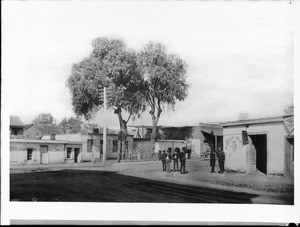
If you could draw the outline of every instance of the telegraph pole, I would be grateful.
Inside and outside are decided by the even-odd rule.
[[[106,149],[107,139],[106,122],[106,114],[107,104],[106,91],[106,87],[104,87],[104,101],[103,99],[104,103],[104,116],[103,133],[103,163],[105,167],[106,165]]]

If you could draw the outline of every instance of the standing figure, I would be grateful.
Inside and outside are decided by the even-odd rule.
[[[161,156],[162,165],[163,171],[166,171],[166,159],[167,155],[164,149],[163,152]]]
[[[215,168],[216,154],[214,150],[212,149],[210,153],[210,163],[211,169],[210,173],[215,173],[214,168]]]
[[[166,156],[166,168],[167,172],[170,172],[170,164],[172,160],[171,152],[169,149]]]
[[[186,158],[186,154],[185,147],[183,147],[180,153],[180,172],[181,174],[185,174]]]
[[[178,160],[180,153],[178,150],[180,149],[176,148],[175,149],[175,150],[173,154],[173,170],[174,172],[179,170],[178,167]]]
[[[158,152],[159,161],[160,161],[162,157],[162,153],[160,149]]]
[[[222,151],[221,147],[218,147],[218,158],[219,166],[220,170],[219,173],[223,174],[225,170],[224,167],[225,158],[225,154],[223,150]]]

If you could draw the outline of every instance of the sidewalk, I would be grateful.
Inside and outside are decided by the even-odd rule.
[[[194,185],[212,187],[216,188],[241,190],[251,190],[270,193],[280,193],[293,194],[294,190],[294,180],[292,177],[280,176],[269,176],[262,174],[257,174],[253,175],[249,174],[241,174],[230,172],[225,172],[224,174],[214,173],[210,173],[209,161],[204,161],[195,159],[193,160],[188,160],[186,170],[188,173],[183,175],[178,172],[172,172],[168,173],[162,171],[161,163],[156,161],[155,164],[149,165],[149,167],[145,165],[136,166],[135,168],[127,169],[122,170],[124,174],[134,176],[151,179],[182,184]],[[118,164],[118,168],[115,164],[110,166],[112,169],[114,166],[122,172],[121,165]],[[218,166],[216,166],[216,170],[218,170]]]

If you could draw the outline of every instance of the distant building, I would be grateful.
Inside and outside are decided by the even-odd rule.
[[[247,113],[240,113],[239,116],[239,120],[247,120],[249,118],[249,114]]]
[[[212,149],[216,149],[217,146],[223,147],[223,139],[222,128],[219,124],[215,123],[199,123],[199,126],[183,126],[179,127],[169,126],[158,126],[158,139],[162,144],[164,140],[171,141],[179,141],[180,144],[184,140],[184,145],[187,149],[191,158],[197,158],[201,157],[207,153]],[[128,126],[134,129],[134,143],[141,143],[145,144],[147,139],[150,141],[150,136],[152,132],[152,126],[143,126]],[[147,147],[147,149],[151,154],[152,150],[150,144]]]
[[[248,173],[254,173],[258,171],[265,174],[278,174],[293,175],[294,167],[294,135],[293,114],[284,115],[286,116],[244,120],[222,123],[224,138],[224,150],[226,154],[225,164],[225,168],[229,170],[238,171]]]
[[[24,125],[20,118],[17,116],[10,116],[10,138],[21,138],[23,137]]]
[[[24,128],[24,134],[23,132],[24,138],[25,139],[41,139],[43,136],[48,135],[53,135],[62,134],[63,132],[62,128],[58,126],[54,125],[40,125],[38,126],[31,124],[30,125],[26,125]]]
[[[155,144],[155,149],[153,153],[153,145],[150,139],[148,138],[134,138],[133,141],[133,152],[131,158],[131,159],[140,160],[154,160],[158,158],[159,150],[162,152],[163,150],[168,151],[170,148],[173,154],[175,148],[179,148],[180,150],[184,147],[186,147],[186,141],[184,140],[174,140],[168,139],[170,140],[162,139],[158,139]]]
[[[94,129],[93,133],[85,134],[80,133],[76,134],[62,134],[56,135],[56,139],[59,140],[74,141],[82,143],[82,157],[83,161],[99,161],[103,156],[103,133],[98,130]],[[107,133],[107,146],[106,155],[107,159],[117,159],[119,154],[120,142],[118,133]],[[129,135],[125,144],[126,148],[126,153],[124,159],[130,159],[133,153],[133,136]],[[49,140],[51,135],[47,135],[43,136],[43,140],[45,139]]]

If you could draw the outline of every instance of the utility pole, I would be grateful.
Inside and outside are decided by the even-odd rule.
[[[104,116],[103,133],[103,163],[105,167],[106,165],[106,148],[107,140],[106,123],[106,112],[107,106],[106,91],[106,87],[104,87],[104,101],[103,99],[104,103]]]

